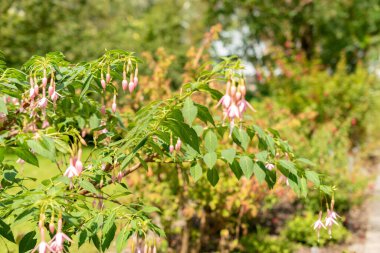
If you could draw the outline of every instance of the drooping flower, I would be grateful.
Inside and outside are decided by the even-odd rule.
[[[71,178],[75,176],[79,176],[78,172],[74,164],[73,158],[70,158],[70,162],[69,166],[66,170],[64,174],[64,176],[66,176],[71,179]]]
[[[172,153],[174,152],[174,146],[171,144],[169,147],[169,152]]]
[[[47,96],[43,96],[39,102],[38,101],[38,106],[42,108],[43,109],[45,109],[47,106],[48,101],[46,97]]]
[[[54,252],[60,253],[63,252],[64,247],[63,246],[65,240],[71,242],[72,242],[71,238],[66,235],[66,234],[62,232],[62,218],[59,218],[58,223],[57,232],[50,242],[51,243],[50,245]]]
[[[40,231],[40,236],[41,240],[39,244],[33,249],[32,253],[36,252],[37,248],[39,253],[46,253],[47,251],[48,250],[52,252],[55,252],[51,246],[45,241],[45,237],[44,228],[41,224],[39,225]]]
[[[338,216],[333,210],[327,209],[327,215],[325,219],[325,226],[327,227],[330,238],[332,237],[332,227],[335,223],[335,225],[339,225],[336,220],[336,219]]]
[[[113,101],[111,108],[113,113],[115,113],[117,108],[116,99],[116,94],[114,94]]]
[[[77,155],[76,163],[75,161],[75,167],[78,174],[79,175],[80,175],[83,169],[83,165],[81,161],[82,150],[80,148]]]
[[[318,219],[313,225],[314,230],[318,231],[317,232],[318,237],[318,241],[319,241],[320,235],[320,229],[322,228],[326,229],[326,228],[322,221],[322,211],[319,212],[319,217]]]

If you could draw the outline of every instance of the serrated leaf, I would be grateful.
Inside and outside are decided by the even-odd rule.
[[[95,189],[94,185],[87,181],[83,180],[82,179],[79,183],[79,184],[81,187],[89,192],[97,194],[98,192],[96,188]]]
[[[55,152],[52,152],[52,151],[45,148],[39,141],[35,140],[28,140],[27,143],[30,148],[36,153],[51,160],[51,161],[55,161]]]
[[[82,230],[80,234],[79,233],[78,248],[79,248],[85,243],[88,237],[88,235],[87,230]]]
[[[208,152],[212,152],[216,150],[218,144],[218,140],[216,135],[213,131],[209,130],[206,134],[204,139],[205,143],[205,147]]]
[[[102,239],[102,243],[101,247],[103,252],[110,247],[110,245],[114,238],[115,237],[116,229],[117,228],[115,224],[111,224],[113,225],[111,227],[105,235],[104,233]]]
[[[242,156],[240,159],[239,164],[242,171],[245,177],[249,179],[252,175],[253,174],[253,170],[254,164],[251,158],[247,156]]]
[[[286,160],[279,160],[278,164],[279,164],[280,167],[285,169],[289,172],[295,175],[297,175],[297,170],[293,162]]]
[[[218,171],[214,168],[210,169],[208,169],[207,174],[207,178],[211,185],[214,186],[218,183],[219,179]]]
[[[270,135],[266,135],[265,141],[269,150],[273,156],[274,156],[276,152],[275,149],[275,144],[273,139]]]
[[[36,243],[37,243],[37,239],[35,238],[36,234],[36,232],[35,231],[31,231],[29,232],[23,236],[19,243],[19,253],[23,253],[27,252],[35,247]]]
[[[192,100],[189,97],[185,100],[184,105],[181,111],[182,111],[182,114],[185,121],[188,125],[191,125],[194,120],[195,119],[197,115],[198,109],[194,104]]]
[[[205,154],[203,158],[204,161],[208,168],[213,168],[216,163],[217,159],[217,156],[215,152],[212,152]]]
[[[320,190],[324,192],[325,194],[330,195],[331,195],[332,191],[332,188],[330,186],[324,185],[320,185]]]
[[[213,125],[215,125],[215,123],[211,114],[208,108],[205,106],[198,104],[194,104],[197,106],[198,110],[197,117],[205,123],[209,122]]]
[[[71,150],[69,144],[68,144],[60,139],[54,139],[55,145],[58,151],[64,154],[70,153]]]
[[[195,130],[195,131],[199,137],[203,135],[202,134],[204,130],[205,129],[201,126],[199,125],[195,125],[191,127]]]
[[[240,129],[239,133],[240,135],[240,139],[241,145],[244,150],[247,150],[248,146],[250,142],[250,138],[246,131],[245,131],[241,129]]]
[[[97,116],[96,114],[92,114],[92,115],[89,120],[89,125],[91,129],[92,129],[96,128],[100,126],[100,120]]]
[[[38,167],[39,165],[37,157],[31,152],[28,149],[20,147],[16,147],[18,148],[13,148],[13,150],[18,157],[22,159],[26,162],[36,166]]]
[[[202,176],[202,168],[198,163],[196,164],[190,168],[190,173],[196,183]]]
[[[265,163],[267,161],[268,153],[267,151],[262,151],[256,154],[255,155],[255,156],[257,160]]]
[[[234,160],[236,155],[236,150],[234,149],[225,149],[227,150],[223,150],[222,149],[221,154],[224,159],[226,159],[227,162],[231,164]]]
[[[306,172],[305,170],[305,175],[308,180],[312,182],[313,182],[318,188],[320,184],[320,180],[319,177],[317,173],[313,171],[307,170]]]
[[[259,183],[263,183],[265,181],[266,173],[261,167],[258,163],[254,163],[253,170],[254,173]]]
[[[236,178],[239,180],[243,174],[243,172],[240,167],[239,163],[235,160],[233,162],[229,164],[231,169],[233,172]]]

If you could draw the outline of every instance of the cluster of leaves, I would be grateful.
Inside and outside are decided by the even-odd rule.
[[[210,82],[217,80],[223,81],[234,71],[240,71],[241,67],[234,58],[227,58],[207,71],[202,69],[195,80],[184,85],[180,94],[161,101],[153,101],[128,117],[127,125],[121,114],[114,114],[109,110],[102,115],[99,100],[108,101],[107,92],[122,94],[117,84],[122,78],[121,74],[126,61],[131,61],[134,65],[139,61],[132,53],[121,50],[111,50],[95,61],[73,64],[66,62],[61,53],[50,53],[44,57],[34,56],[20,70],[8,68],[2,73],[0,90],[3,96],[15,98],[16,102],[2,104],[3,115],[0,130],[1,171],[0,210],[2,225],[0,234],[7,239],[14,242],[10,225],[19,222],[37,223],[42,215],[53,224],[58,214],[62,214],[64,221],[64,231],[70,236],[79,235],[79,247],[86,241],[90,241],[101,251],[107,250],[119,226],[120,230],[117,241],[117,250],[122,251],[132,234],[149,242],[150,232],[164,237],[164,232],[150,220],[149,213],[158,210],[140,203],[126,203],[120,199],[131,193],[121,179],[141,167],[148,169],[148,164],[174,163],[180,167],[190,165],[189,173],[197,182],[203,175],[204,168],[210,185],[215,186],[219,180],[219,172],[215,165],[220,161],[231,169],[236,178],[255,176],[259,182],[266,182],[271,189],[281,176],[288,179],[290,186],[298,195],[306,197],[308,180],[322,193],[331,194],[332,188],[322,183],[320,175],[306,168],[313,164],[306,159],[296,157],[288,143],[280,138],[278,132],[273,129],[264,130],[257,125],[249,126],[243,121],[232,129],[232,136],[222,148],[219,144],[228,134],[227,127],[215,121],[208,107],[194,102],[191,97],[199,93],[209,94],[214,100],[220,99],[222,93],[210,87]],[[40,128],[42,121],[39,116],[31,117],[28,113],[29,106],[28,89],[28,73],[46,69],[54,71],[57,90],[62,96],[54,107],[48,105],[46,115],[50,127]],[[24,177],[17,167],[8,162],[3,156],[12,151],[22,160],[38,167],[38,155],[49,159],[57,164],[57,175],[42,181],[40,185],[29,185],[25,182],[36,179]],[[70,180],[62,175],[61,168],[67,166],[66,160],[78,147],[87,144],[96,144],[84,164],[85,170],[81,175]],[[33,248],[36,242],[34,231],[29,231],[21,241],[20,246],[23,250]],[[113,81],[103,93],[100,78],[105,66],[109,66]],[[182,149],[173,153],[169,152],[170,138],[183,140]],[[89,133],[85,140],[79,132],[85,130]],[[266,169],[268,163],[274,164],[276,169]],[[38,129],[28,127],[31,123]],[[50,168],[37,168],[43,171]]]

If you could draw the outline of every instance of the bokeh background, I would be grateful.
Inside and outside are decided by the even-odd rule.
[[[254,179],[238,181],[226,174],[215,189],[208,184],[189,182],[170,172],[177,168],[170,167],[150,168],[147,173],[137,174],[128,179],[128,184],[136,195],[162,210],[161,215],[153,218],[166,230],[167,238],[161,239],[161,252],[308,252],[319,247],[319,252],[355,252],[359,245],[364,244],[367,225],[367,202],[376,175],[379,152],[380,38],[380,2],[376,0],[209,0],[17,0],[0,0],[0,47],[9,66],[20,66],[34,54],[41,55],[51,51],[62,51],[69,61],[75,62],[94,59],[107,49],[117,48],[134,51],[143,59],[141,84],[144,97],[149,100],[169,96],[191,77],[191,73],[203,63],[225,56],[238,55],[245,62],[251,102],[258,111],[252,116],[259,126],[275,128],[285,137],[298,153],[317,164],[316,170],[327,175],[326,182],[337,186],[336,209],[342,215],[341,225],[334,230],[332,239],[324,232],[319,243],[311,226],[320,208],[318,193],[306,199],[300,199],[293,195],[284,182],[271,191]],[[82,252],[92,252],[89,247]]]

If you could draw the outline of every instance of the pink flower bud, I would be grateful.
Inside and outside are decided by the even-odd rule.
[[[106,110],[105,105],[102,105],[101,110],[101,114],[105,115],[106,114]]]
[[[47,79],[48,78],[44,77],[42,79],[42,87],[44,87],[45,88],[47,84]]]
[[[52,222],[50,223],[49,224],[49,231],[53,234],[55,230],[55,227],[53,222]]]
[[[125,79],[123,79],[122,84],[122,89],[125,91],[128,87],[128,81]]]
[[[56,102],[58,98],[58,94],[55,90],[51,96],[52,101],[55,102]]]
[[[49,122],[46,120],[44,120],[42,126],[43,130],[44,129],[50,126]]]
[[[106,81],[103,79],[102,78],[101,83],[103,90],[107,89],[106,88]]]
[[[34,87],[30,88],[30,90],[29,95],[30,99],[34,99],[35,95],[36,96]]]
[[[237,90],[235,85],[232,85],[230,89],[230,93],[231,97],[235,97],[236,93]]]
[[[119,183],[121,182],[123,177],[123,173],[120,171],[118,174],[117,178]]]
[[[38,85],[35,85],[34,88],[34,92],[36,96],[39,94],[39,89]]]
[[[110,83],[111,79],[111,77],[110,73],[107,73],[106,76],[106,83]]]
[[[138,84],[138,78],[136,75],[133,80],[133,81],[136,87]]]
[[[50,85],[48,89],[48,93],[51,98],[52,96],[52,95],[54,92],[55,91],[54,86]]]
[[[170,145],[169,148],[170,153],[173,153],[174,150],[174,146],[172,145]]]
[[[75,164],[75,167],[77,171],[78,175],[80,175],[83,169],[83,165],[81,161],[78,159]]]
[[[235,95],[236,100],[239,101],[242,97],[242,95],[240,91],[237,91]]]
[[[129,86],[129,92],[132,93],[134,91],[135,87],[135,83],[132,81],[130,81]]]
[[[111,108],[113,113],[115,113],[117,108],[117,107],[116,103],[112,103],[112,104]]]
[[[243,97],[246,95],[246,89],[245,85],[241,85],[240,84],[239,89]]]
[[[177,142],[175,146],[175,150],[178,151],[180,151],[182,143],[180,139],[178,138]]]

